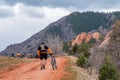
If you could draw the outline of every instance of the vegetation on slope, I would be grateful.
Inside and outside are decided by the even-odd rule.
[[[49,27],[49,31],[48,29],[46,36],[47,35],[50,33],[54,36],[60,35],[61,34],[61,30],[60,26],[55,26],[53,25],[50,29]]]
[[[120,75],[117,69],[117,68],[113,62],[111,56],[107,54],[104,59],[104,62],[99,72],[99,80],[120,80]]]
[[[51,27],[46,31],[49,33],[55,35],[59,35],[59,36],[61,35],[63,30],[62,31],[61,26],[68,27],[68,28],[72,28],[73,33],[78,34],[82,32],[89,32],[93,30],[99,30],[97,29],[101,26],[105,29],[106,27],[106,29],[111,27],[111,26],[114,22],[116,19],[120,19],[120,12],[104,13],[96,12],[92,12],[88,11],[90,12],[81,12],[83,13],[78,12],[74,12],[67,16],[66,17],[65,21],[64,22],[66,23],[59,23],[58,21],[57,27],[55,23],[55,25],[50,25]]]
[[[103,13],[95,12],[97,13],[93,12],[85,12],[83,13],[75,12],[73,13],[67,17],[67,22],[71,23],[73,26],[72,27],[73,31],[77,33],[78,34],[81,32],[88,32],[92,30],[98,29],[98,27],[103,26],[103,28],[107,28],[109,26],[106,26],[106,24],[109,20],[110,19],[106,18],[106,14],[104,13]]]

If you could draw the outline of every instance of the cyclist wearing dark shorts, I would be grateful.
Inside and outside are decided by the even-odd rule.
[[[41,62],[40,67],[41,65],[41,70],[44,69],[45,69],[45,67],[46,61],[48,57],[47,55],[49,52],[51,56],[53,53],[51,49],[46,46],[44,42],[42,42],[40,46],[39,45],[37,53],[39,57]]]

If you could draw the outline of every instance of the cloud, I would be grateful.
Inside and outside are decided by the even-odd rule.
[[[26,15],[30,17],[34,17],[33,18],[35,17],[36,18],[44,18],[44,16],[45,16],[43,12],[44,12],[42,8],[41,10],[41,7],[39,7],[27,6],[20,3],[18,3],[14,6],[16,10],[17,12],[18,10],[17,14],[18,12],[20,16],[22,13],[22,15]]]
[[[35,18],[33,17],[38,18],[43,18],[44,16],[43,10],[44,9],[40,10],[41,8],[30,6],[26,6],[20,3],[18,3],[12,6],[10,6],[0,5],[0,18],[4,18],[16,16],[27,16],[32,17]]]
[[[99,9],[103,8],[101,9],[105,8],[110,9],[110,8],[114,8],[115,5],[116,5],[120,4],[120,1],[118,0],[4,0],[4,3],[6,3],[10,5],[15,5],[16,3],[20,3],[30,6],[39,6],[39,7],[43,6],[56,7],[67,8],[72,7],[80,9],[86,9],[92,6],[94,6],[96,6],[92,8],[94,9],[95,8],[101,8]],[[115,7],[115,8],[119,8],[120,7]]]
[[[5,10],[7,11],[11,11],[14,15],[11,17],[5,17],[0,18],[0,43],[2,43],[0,47],[0,50],[3,50],[6,46],[10,44],[19,43],[29,38],[29,37],[43,29],[52,22],[53,22],[64,16],[70,14],[68,13],[72,13],[70,11],[62,8],[57,8],[43,7],[39,7],[27,6],[23,4],[19,4],[21,3],[11,6],[8,5],[0,6],[0,8]]]
[[[21,3],[28,6],[37,6],[41,7],[42,6],[55,7],[67,8],[72,7],[79,8],[83,9],[87,7],[93,2],[95,1],[93,0],[89,1],[91,0],[87,1],[89,0],[4,0],[4,4],[5,3],[9,5],[15,5],[17,3]]]
[[[4,6],[0,6],[0,18],[9,17],[15,16],[14,15],[13,9],[7,6],[8,7]]]
[[[44,18],[45,14],[44,16],[44,13],[41,13],[43,12],[39,10],[41,9],[36,9],[36,11],[33,7],[31,8],[26,7],[26,8],[23,9],[23,12],[26,12],[24,13],[30,17],[40,18]]]
[[[83,12],[88,11],[107,12],[120,11],[119,6],[120,8],[120,1],[116,0],[3,0],[5,1],[0,1],[0,4],[9,6],[10,7],[14,7],[14,12],[11,11],[13,10],[7,10],[5,9],[4,11],[0,11],[0,16],[1,18],[15,16],[27,16],[33,18],[44,18],[49,15],[49,16],[54,15],[55,17],[54,11],[50,12],[50,14],[46,14],[45,10],[54,9],[55,11],[55,9],[59,10],[57,9],[62,9],[67,10],[66,13],[67,11],[72,12],[76,11]]]
[[[52,16],[55,16],[61,18],[57,15],[63,16],[64,14],[68,14],[68,12],[72,12],[73,11],[69,11],[72,9],[67,9],[69,10],[62,8],[48,7],[44,6],[40,7],[28,6],[25,5],[20,3],[16,3],[16,4],[12,6],[6,5],[8,6],[4,5],[0,5],[0,18],[14,17],[18,16],[21,17],[25,16],[24,17],[28,16],[26,17],[37,18],[43,19],[42,18],[48,17],[52,18]]]
[[[11,11],[6,9],[0,9],[0,17],[2,18],[6,17],[10,17],[14,15],[15,14]]]

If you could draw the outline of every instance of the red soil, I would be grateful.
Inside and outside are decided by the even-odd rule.
[[[56,70],[52,70],[51,64],[50,63],[50,59],[47,60],[46,69],[44,70],[40,70],[40,63],[39,59],[36,59],[32,62],[28,63],[20,63],[18,67],[12,70],[8,71],[5,72],[0,74],[0,80],[61,80],[64,76],[66,74],[65,69],[65,64],[68,59],[69,58],[63,57],[58,57],[60,58],[56,58],[58,69]]]

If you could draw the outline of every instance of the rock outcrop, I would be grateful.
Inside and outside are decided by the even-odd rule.
[[[99,32],[95,32],[91,33],[89,31],[88,35],[86,32],[82,32],[82,33],[77,36],[77,37],[72,40],[72,46],[76,44],[80,45],[81,43],[82,45],[83,40],[85,42],[89,42],[91,38],[93,38],[97,40],[95,41],[99,41],[100,35],[100,33]]]
[[[99,45],[99,48],[104,48],[105,50],[108,44],[109,44],[110,36],[110,35],[112,31],[109,31],[105,37],[103,42]]]

